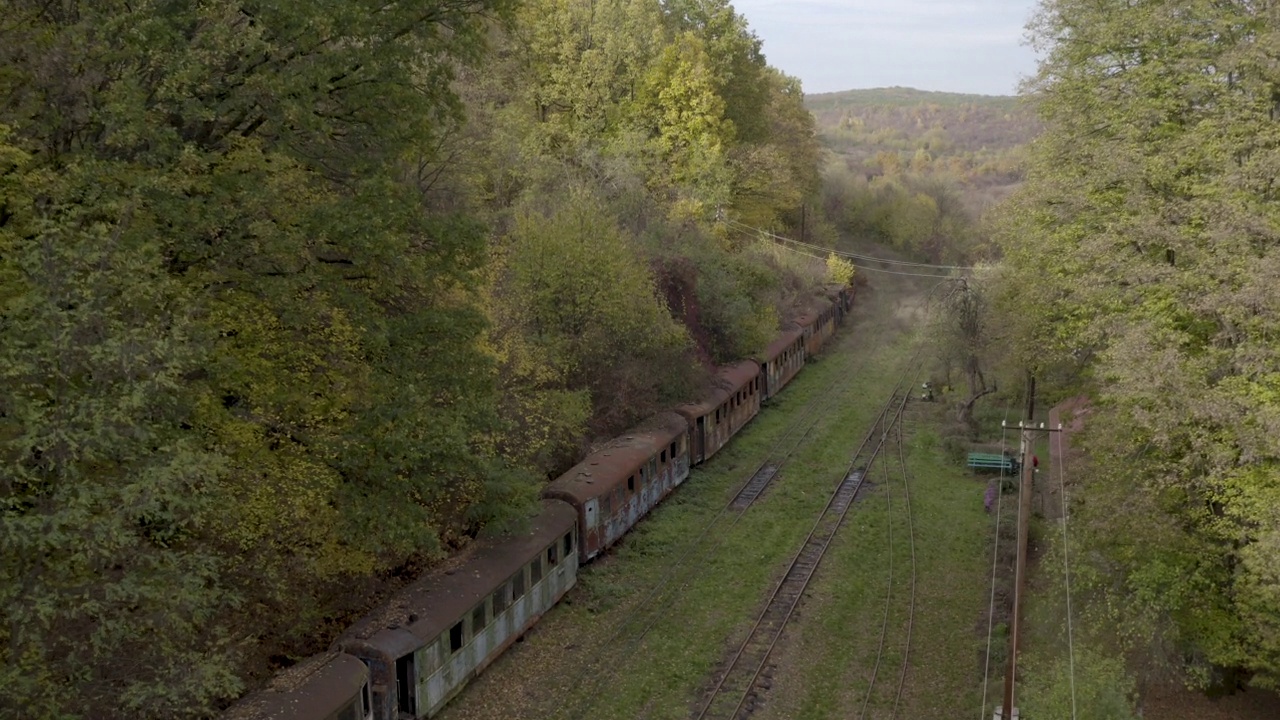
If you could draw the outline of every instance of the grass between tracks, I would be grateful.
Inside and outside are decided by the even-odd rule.
[[[865,333],[855,326],[842,330],[831,351],[807,368],[788,389],[709,463],[702,467],[608,556],[583,570],[578,587],[521,642],[476,680],[442,715],[447,720],[506,717],[617,718],[685,718],[701,700],[709,679],[742,637],[818,516],[913,350],[904,334]],[[974,705],[973,622],[984,602],[982,487],[944,463],[935,435],[923,429],[908,439],[919,558],[917,618],[903,708],[907,717],[945,717],[932,709]],[[849,717],[849,683],[869,672],[865,649],[878,639],[885,587],[883,498],[873,494],[856,505],[780,649],[777,681],[762,712],[778,717]],[[791,425],[802,422],[800,412],[811,399],[834,394],[837,399],[758,502],[735,526],[722,519],[702,542],[716,546],[707,556],[697,547],[680,568],[674,568],[696,538]],[[671,572],[688,584],[654,613],[653,628],[637,642],[638,626],[615,638],[617,628],[634,616],[652,590]],[[903,600],[910,566],[904,519],[895,506],[896,562],[901,570]],[[901,640],[892,624],[881,682],[897,687]]]
[[[774,686],[792,690],[775,694],[760,718],[891,718],[902,673],[911,588],[911,551],[906,499],[895,448],[890,447],[870,475],[878,487],[852,510],[812,587],[802,616],[792,623]],[[975,668],[975,617],[986,605],[988,561],[985,555],[990,521],[981,508],[984,486],[955,465],[941,449],[938,434],[931,429],[941,409],[937,406],[917,406],[908,410],[905,450],[916,551],[916,596],[909,659],[896,716],[911,718],[965,717],[980,704],[980,669]],[[893,564],[892,594],[881,664],[871,687],[885,614],[890,556]],[[887,533],[892,525],[892,547]]]

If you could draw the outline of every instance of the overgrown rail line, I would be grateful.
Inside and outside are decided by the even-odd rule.
[[[912,389],[916,372],[909,369],[902,377],[882,409],[872,427],[855,452],[843,479],[832,493],[827,504],[748,633],[693,716],[697,720],[708,718],[744,718],[753,711],[762,692],[767,688],[761,684],[762,671],[843,521],[864,480],[867,471],[887,441],[889,432],[899,423]],[[914,357],[907,367],[917,366]]]
[[[906,464],[903,431],[901,422],[898,426],[898,451],[899,465],[902,475],[902,484],[908,524],[908,532],[911,560],[911,576],[906,635],[898,684],[895,694],[891,718],[897,718],[910,664],[911,642],[915,616],[917,569],[914,522],[910,496],[910,474]]]
[[[898,679],[894,693],[890,718],[897,718],[910,662],[911,639],[914,621],[916,590],[916,561],[914,524],[910,501],[910,482],[905,456],[905,441],[901,422],[896,425],[897,467],[896,475],[900,476],[907,523],[907,533],[911,559],[905,637]],[[894,562],[892,486],[889,467],[887,463],[884,467],[888,544],[888,578],[880,636],[876,657],[857,717],[861,720],[866,717],[883,661],[891,613],[893,606],[893,593],[895,578]]]
[[[663,616],[663,610],[682,593],[700,565],[699,561],[713,554],[730,532],[781,473],[786,464],[839,399],[837,393],[824,393],[816,395],[800,409],[800,419],[789,426],[785,433],[774,442],[763,460],[752,469],[734,491],[733,495],[682,550],[672,567],[638,604],[636,608],[618,628],[601,645],[593,664],[600,666],[600,656],[623,641],[622,655],[626,656],[643,640]],[[592,680],[569,716],[575,720],[583,720],[598,696],[597,691],[615,672],[607,668],[591,675]],[[858,359],[851,356],[845,362],[839,374],[846,377],[857,369]],[[887,404],[874,421],[879,424],[888,408]]]

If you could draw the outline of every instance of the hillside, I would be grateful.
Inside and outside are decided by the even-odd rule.
[[[887,150],[912,151],[923,149],[935,157],[972,153],[976,156],[997,156],[1026,144],[1039,132],[1040,126],[1030,105],[1022,98],[1010,96],[991,96],[934,92],[895,87],[826,93],[807,96],[804,103],[815,117],[823,142],[829,148],[844,155],[861,156]]]

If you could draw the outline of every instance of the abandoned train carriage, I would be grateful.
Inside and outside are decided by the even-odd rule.
[[[542,511],[532,520],[528,531],[481,542],[459,568],[426,576],[397,595],[392,602],[358,622],[336,641],[333,648],[353,655],[368,665],[371,675],[373,720],[397,720],[402,717],[428,718],[437,713],[452,696],[518,638],[576,582],[578,563],[576,526],[577,514],[573,507],[558,500],[542,500]]]
[[[780,391],[799,371],[803,367],[806,357],[802,331],[797,327],[793,326],[786,330],[767,347],[760,362],[761,376],[763,380],[762,399],[768,399],[777,395]]]
[[[828,287],[829,292],[841,311],[840,317],[843,321],[843,317],[852,311],[856,291],[854,286],[833,284]]]
[[[719,369],[715,378],[715,388],[704,401],[678,406],[675,411],[685,417],[689,425],[690,462],[695,465],[704,462],[723,446],[759,412],[761,400],[760,366],[754,361],[742,361]]]
[[[676,412],[663,412],[593,453],[544,488],[542,496],[564,500],[577,509],[581,540],[579,544],[581,562],[586,562],[616,542],[667,495],[689,476],[688,422]]]
[[[813,345],[808,351],[812,354],[816,353],[833,337],[837,327],[840,308],[837,302],[823,302],[821,307],[817,310],[813,336]]]
[[[224,720],[372,720],[372,711],[368,669],[359,659],[343,653],[329,652],[309,658],[280,673],[263,689],[244,698],[231,707],[224,716]]]

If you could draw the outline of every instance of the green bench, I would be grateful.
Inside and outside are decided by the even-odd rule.
[[[996,471],[1011,475],[1017,475],[1019,468],[1019,464],[1016,458],[1000,454],[970,452],[967,459],[967,466],[971,469],[979,471]]]

